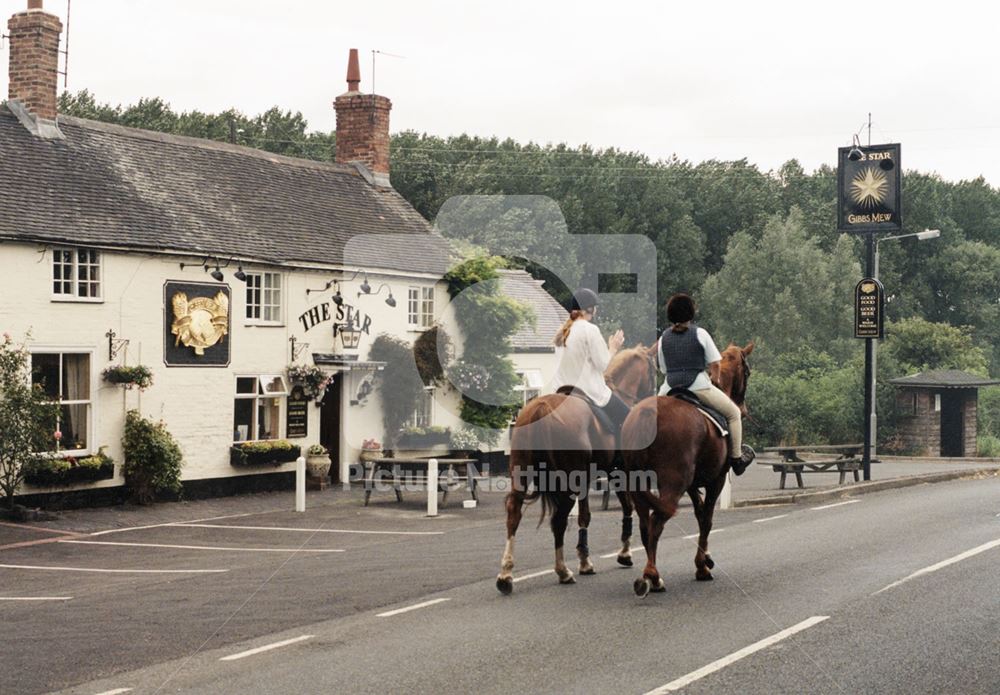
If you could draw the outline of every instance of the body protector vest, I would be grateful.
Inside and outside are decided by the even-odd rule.
[[[668,384],[673,388],[689,388],[700,373],[706,369],[707,365],[705,359],[704,349],[697,337],[697,326],[692,323],[684,333],[676,333],[669,329],[663,332],[660,342],[661,357],[666,367]]]

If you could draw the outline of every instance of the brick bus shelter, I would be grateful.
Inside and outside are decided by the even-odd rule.
[[[949,457],[975,456],[977,452],[977,418],[978,388],[1000,384],[1000,380],[989,379],[958,370],[932,370],[889,381],[897,387],[897,407],[899,415],[899,434],[905,447],[922,455]]]

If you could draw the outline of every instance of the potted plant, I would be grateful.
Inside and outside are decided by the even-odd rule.
[[[471,458],[474,453],[478,451],[479,439],[477,434],[471,428],[463,427],[451,433],[450,438],[450,446],[452,451],[452,455],[458,458]]]
[[[230,447],[230,464],[237,467],[260,465],[278,465],[296,460],[301,454],[300,447],[285,440],[264,440],[239,443]]]
[[[35,486],[59,486],[114,478],[114,461],[104,453],[103,446],[97,454],[86,457],[44,457],[35,460],[25,466],[25,482]]]
[[[364,462],[372,461],[382,457],[382,444],[374,438],[363,440],[361,451],[359,456],[361,461]]]
[[[288,377],[292,384],[301,386],[304,394],[307,398],[314,399],[322,396],[326,388],[330,381],[330,376],[319,367],[308,365],[289,365],[286,369]]]
[[[152,372],[148,367],[141,365],[132,366],[132,367],[119,365],[106,368],[102,373],[104,380],[110,383],[121,385],[128,389],[135,387],[142,391],[152,385],[153,381]]]
[[[319,444],[313,444],[306,450],[306,463],[307,471],[310,477],[321,479],[325,479],[329,474],[332,464],[328,450],[323,446]]]

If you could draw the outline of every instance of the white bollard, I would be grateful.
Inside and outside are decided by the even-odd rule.
[[[720,496],[720,508],[725,510],[733,508],[732,483],[732,474],[727,471],[726,481]]]
[[[439,470],[438,459],[432,458],[428,461],[427,482],[427,516],[434,517],[438,515],[438,496]]]
[[[305,458],[300,456],[296,460],[296,476],[295,499],[295,512],[304,512],[306,505],[306,479]]]

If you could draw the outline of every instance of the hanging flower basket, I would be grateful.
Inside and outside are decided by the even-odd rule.
[[[289,379],[293,384],[301,387],[306,398],[314,399],[320,397],[325,391],[332,378],[319,367],[307,365],[289,365],[286,370]]]
[[[107,367],[102,373],[103,379],[110,383],[120,385],[128,389],[137,388],[141,391],[149,387],[153,384],[153,378],[151,370],[147,367],[142,365],[130,366],[119,366]]]

